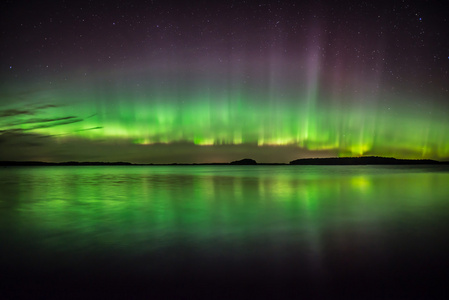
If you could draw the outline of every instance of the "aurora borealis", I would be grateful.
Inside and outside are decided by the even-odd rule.
[[[449,158],[449,56],[448,21],[441,3],[430,1],[313,1],[256,2],[230,1],[224,3],[200,2],[183,5],[163,1],[97,2],[60,3],[56,5],[39,2],[29,4],[7,1],[2,6],[0,113],[0,160],[89,161],[124,161],[149,163],[190,162],[224,162],[249,156],[260,162],[284,162],[303,157],[348,156],[372,155],[445,160]]]

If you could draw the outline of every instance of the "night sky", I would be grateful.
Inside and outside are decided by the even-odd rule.
[[[0,160],[79,161],[126,161],[140,163],[187,163],[224,162],[249,157],[261,162],[287,162],[296,158],[374,155],[413,158],[449,159],[449,17],[446,7],[449,1],[404,1],[187,1],[183,4],[167,1],[4,1],[0,4],[1,39],[0,44]]]

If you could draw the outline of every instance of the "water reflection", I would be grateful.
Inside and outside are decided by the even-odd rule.
[[[122,167],[81,167],[5,168],[0,170],[2,195],[0,205],[1,237],[12,246],[4,248],[4,253],[10,255],[14,252],[18,260],[49,265],[64,265],[73,269],[82,261],[92,263],[110,256],[122,261],[122,266],[132,266],[144,272],[154,270],[157,261],[168,272],[176,272],[181,267],[189,270],[216,269],[253,269],[256,265],[261,274],[286,279],[305,277],[328,282],[341,275],[341,267],[347,271],[344,276],[357,278],[363,268],[380,269],[379,276],[386,276],[390,267],[395,266],[404,270],[409,262],[419,258],[421,249],[440,259],[447,246],[435,237],[448,232],[448,226],[444,224],[448,216],[449,172],[432,172],[418,168],[354,167],[294,167],[290,166],[278,167]]]

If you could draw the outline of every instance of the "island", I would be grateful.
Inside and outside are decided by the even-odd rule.
[[[345,157],[323,158],[311,158],[299,159],[291,161],[289,165],[416,165],[441,164],[441,162],[435,160],[425,159],[398,159],[390,157],[365,156],[363,157]]]
[[[233,161],[229,164],[232,165],[257,165],[257,162],[255,160],[247,158],[244,159],[236,161]]]

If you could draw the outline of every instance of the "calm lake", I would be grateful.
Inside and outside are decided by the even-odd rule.
[[[45,297],[68,295],[105,295],[121,297],[149,296],[186,298],[193,296],[208,298],[292,298],[305,294],[314,299],[339,297],[361,299],[447,299],[449,274],[449,166],[287,166],[108,166],[0,167],[0,290],[11,295],[41,295]]]

